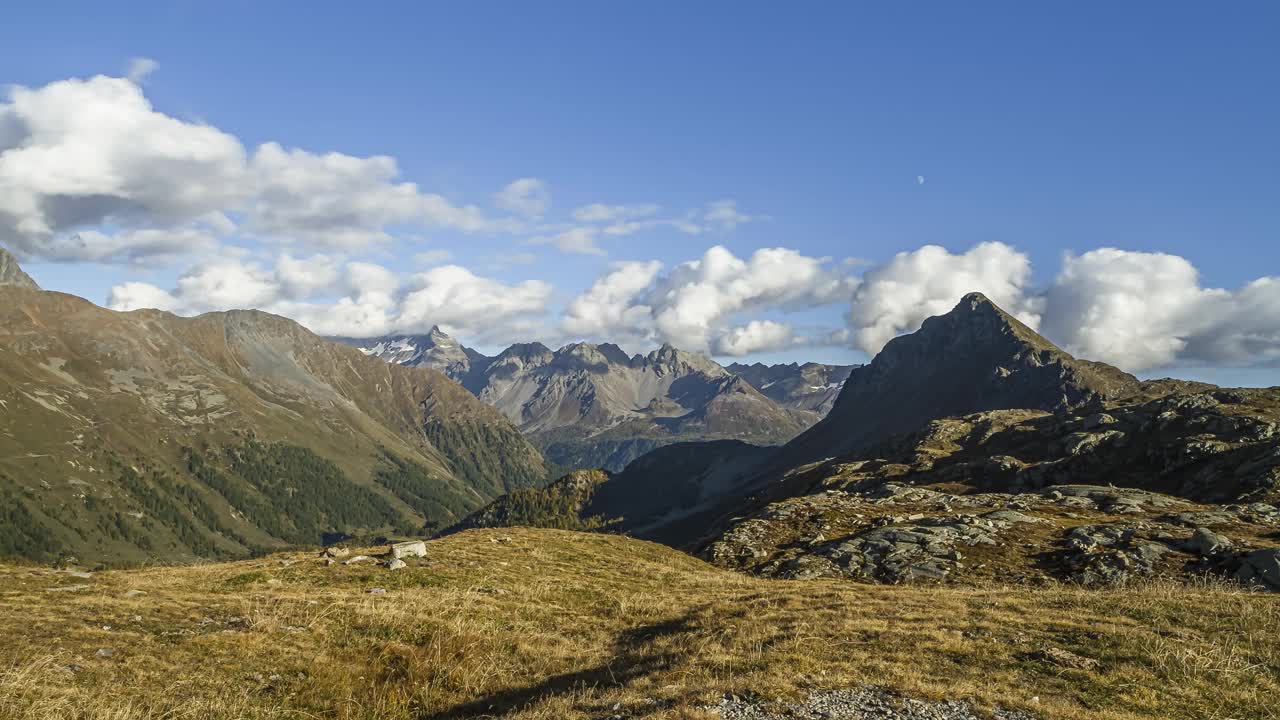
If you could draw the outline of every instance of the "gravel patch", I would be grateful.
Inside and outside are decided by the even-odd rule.
[[[956,701],[927,702],[905,698],[879,688],[864,688],[813,693],[805,702],[797,704],[765,703],[755,700],[727,696],[718,706],[709,708],[725,720],[1035,720],[1035,716],[1019,711],[998,711],[993,715],[978,715],[967,703]]]

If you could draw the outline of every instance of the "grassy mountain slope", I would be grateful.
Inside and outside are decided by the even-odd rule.
[[[317,337],[290,320],[255,311],[237,311],[182,318],[158,311],[112,312],[70,295],[6,285],[0,288],[0,492],[23,509],[11,511],[22,520],[0,538],[0,552],[45,557],[64,555],[111,561],[235,556],[298,542],[320,542],[325,535],[416,529],[424,523],[448,524],[499,494],[544,480],[547,472],[540,455],[498,414],[436,371],[393,366]]]
[[[965,701],[982,710],[1001,706],[1041,720],[1110,720],[1278,717],[1274,699],[1280,691],[1280,598],[1213,586],[1139,585],[1104,593],[1056,584],[1038,588],[873,586],[826,580],[804,582],[757,579],[718,569],[661,546],[608,535],[518,529],[466,532],[428,543],[428,558],[396,572],[368,564],[330,566],[304,552],[213,565],[104,572],[85,579],[34,567],[0,566],[0,716],[17,720],[268,719],[323,717],[344,720],[508,717],[517,720],[580,720],[611,717],[712,720],[726,704],[802,701],[808,696],[873,683],[915,699]]]

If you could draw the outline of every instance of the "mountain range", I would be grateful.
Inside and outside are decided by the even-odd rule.
[[[498,410],[525,433],[551,462],[570,468],[603,468],[617,472],[645,453],[671,443],[698,440],[734,439],[762,445],[782,444],[818,421],[827,411],[851,367],[815,364],[721,366],[707,357],[665,345],[647,354],[629,355],[615,344],[572,343],[554,351],[540,343],[514,344],[493,358],[464,346],[436,327],[424,335],[397,335],[367,339],[332,338],[394,364],[439,369]]]
[[[1177,492],[1192,501],[1240,502],[1250,499],[1278,499],[1273,491],[1280,484],[1280,399],[1275,391],[1247,393],[1248,400],[1226,418],[1200,412],[1194,420],[1177,424],[1156,425],[1161,418],[1174,418],[1171,407],[1218,407],[1218,399],[1187,399],[1218,388],[1172,380],[1143,381],[1108,365],[1071,357],[980,294],[965,295],[951,312],[926,320],[917,332],[892,339],[870,364],[852,370],[834,406],[821,422],[780,448],[762,448],[733,443],[685,443],[656,450],[633,463],[625,471],[597,481],[587,501],[576,504],[543,499],[540,507],[576,507],[580,520],[590,517],[592,525],[696,550],[746,570],[766,566],[772,573],[780,563],[740,562],[739,555],[776,552],[785,561],[797,557],[771,548],[793,547],[801,530],[782,535],[764,520],[797,502],[804,507],[820,501],[832,486],[828,478],[847,478],[852,467],[886,468],[876,474],[855,475],[873,499],[877,488],[900,479],[905,464],[923,478],[917,482],[955,493],[954,484],[963,479],[986,492],[1020,491],[1062,482],[1126,485],[1144,490],[1169,490],[1190,483],[1183,457],[1191,461],[1192,477],[1235,478],[1229,486],[1251,488],[1252,495],[1229,489],[1225,478],[1216,495],[1203,480]],[[1086,425],[1083,416],[1103,417],[1108,411],[1126,419],[1126,432],[1136,439],[1123,450],[1104,452],[1105,463],[1077,463],[1079,447],[1094,448],[1095,438],[1076,435]],[[943,473],[933,467],[938,460],[956,452],[956,445],[975,446]],[[938,423],[952,431],[933,431],[927,443],[915,444],[911,434]],[[1009,413],[997,426],[964,418],[988,412]],[[461,525],[483,524],[493,514],[482,508]],[[564,488],[553,484],[538,493],[564,494]],[[1019,438],[1028,438],[1016,450],[1008,446]],[[998,428],[1003,432],[1000,443],[991,438]],[[1266,534],[1250,525],[1250,535]]]
[[[499,413],[435,370],[392,365],[316,336],[290,320],[256,311],[218,312],[187,318],[153,310],[116,313],[74,296],[41,290],[0,250],[0,489],[5,515],[0,527],[0,554],[50,559],[66,555],[117,562],[242,556],[275,548],[361,533],[410,532],[453,523],[473,509],[518,487],[545,483],[550,472],[539,452]]]

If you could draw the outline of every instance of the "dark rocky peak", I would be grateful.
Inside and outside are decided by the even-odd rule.
[[[1024,408],[1057,412],[1084,409],[1137,391],[1140,385],[1134,376],[1102,363],[1077,360],[995,305],[979,292],[965,295],[951,312],[925,320],[919,331],[892,339],[869,364],[852,370],[829,416],[788,446],[788,456],[804,460],[843,455],[890,437],[915,430],[932,419],[1000,409]]]
[[[36,290],[40,289],[36,282],[22,270],[16,258],[6,250],[0,247],[0,286],[13,286]]]

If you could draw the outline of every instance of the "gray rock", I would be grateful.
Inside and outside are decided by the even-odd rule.
[[[1206,528],[1201,527],[1196,529],[1190,538],[1184,543],[1183,548],[1188,551],[1203,556],[1215,555],[1231,547],[1231,541],[1224,537]]]
[[[386,567],[391,570],[396,570],[401,569],[407,567],[407,563],[402,560],[398,558],[393,558],[386,562]]]
[[[425,541],[407,541],[393,544],[390,549],[391,554],[393,558],[398,559],[409,557],[420,557],[425,558],[427,553]]]
[[[1274,592],[1280,591],[1280,548],[1269,548],[1252,551],[1243,557],[1241,566],[1235,575],[1236,579],[1242,582],[1256,585]]]

